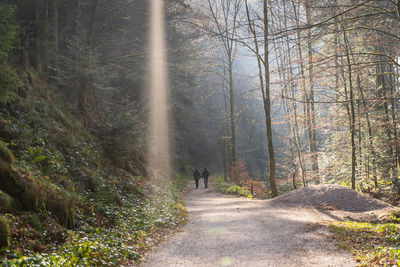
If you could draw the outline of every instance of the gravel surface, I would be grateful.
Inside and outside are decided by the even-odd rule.
[[[280,196],[270,201],[272,205],[278,205],[310,207],[321,208],[328,206],[336,210],[354,212],[361,212],[384,209],[391,207],[389,204],[359,193],[349,188],[338,185],[318,185],[316,186],[311,186],[299,189]]]
[[[324,227],[313,224],[326,220],[331,220],[333,218],[313,208],[280,206],[270,201],[257,201],[215,193],[210,189],[190,189],[186,194],[185,199],[189,217],[189,222],[182,231],[163,243],[143,262],[140,266],[355,266],[352,256],[336,248],[330,238],[330,234]]]

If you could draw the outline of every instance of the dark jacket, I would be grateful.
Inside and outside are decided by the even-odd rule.
[[[198,170],[196,169],[193,174],[193,176],[195,180],[199,180],[200,178],[200,174]]]
[[[209,176],[209,171],[208,173],[207,169],[205,169],[202,174],[202,177],[207,179]]]

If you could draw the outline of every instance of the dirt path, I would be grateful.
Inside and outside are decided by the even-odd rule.
[[[202,189],[190,189],[187,193],[185,199],[189,217],[189,222],[183,231],[170,238],[153,252],[141,266],[354,266],[351,256],[335,248],[334,244],[326,236],[330,234],[321,228],[310,227],[310,224],[332,219],[312,209],[289,208],[269,205],[269,201],[257,201],[220,194]]]

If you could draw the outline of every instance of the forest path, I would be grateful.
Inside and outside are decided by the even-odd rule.
[[[185,200],[190,220],[184,229],[159,246],[140,266],[296,266],[354,266],[355,262],[351,260],[351,255],[337,249],[329,238],[330,233],[322,227],[311,224],[333,219],[315,210],[307,208],[289,208],[269,205],[269,201],[253,200],[215,193],[212,189],[192,189],[194,185],[190,185],[185,193]]]

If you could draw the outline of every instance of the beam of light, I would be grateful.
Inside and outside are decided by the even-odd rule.
[[[171,173],[169,135],[168,104],[168,77],[166,49],[166,45],[164,15],[164,9],[163,0],[151,0],[150,9],[150,19],[151,23],[150,34],[150,62],[149,66],[150,80],[150,114],[149,141],[148,162],[152,170],[155,171],[156,176],[169,177]]]

